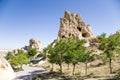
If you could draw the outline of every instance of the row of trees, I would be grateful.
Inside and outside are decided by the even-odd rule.
[[[73,69],[72,73],[74,76],[75,67],[77,63],[78,65],[78,62],[84,62],[86,66],[85,73],[87,76],[87,63],[93,59],[91,55],[91,51],[84,46],[85,41],[81,40],[78,40],[76,41],[72,38],[70,38],[66,40],[63,39],[59,40],[58,39],[54,45],[50,45],[46,48],[45,48],[44,52],[47,53],[48,53],[48,61],[53,64],[58,64],[60,68],[60,72],[62,75],[62,64],[64,63],[68,64],[68,68],[69,68],[69,64],[72,64],[73,65]]]
[[[53,66],[53,64],[58,64],[60,68],[60,73],[62,73],[62,64],[64,63],[68,64],[68,68],[70,63],[71,64],[73,65],[73,70],[72,74],[74,75],[75,67],[77,63],[78,65],[78,62],[82,62],[85,63],[86,67],[85,68],[85,75],[87,75],[87,63],[93,60],[94,56],[90,53],[94,52],[88,48],[84,46],[85,42],[84,40],[75,40],[72,38],[70,38],[66,40],[65,39],[61,39],[56,41],[55,44],[51,45],[48,45],[48,47],[44,49],[44,53],[49,53],[47,54],[48,60],[52,65]],[[99,47],[97,48],[103,52],[100,56],[103,56],[101,57],[103,60],[103,57],[105,62],[109,62],[109,69],[111,74],[112,72],[112,61],[117,54],[119,53],[120,49],[120,34],[119,32],[115,33],[117,34],[111,35],[107,37],[105,33],[104,33],[97,37],[99,42]],[[53,67],[51,68],[53,69]]]

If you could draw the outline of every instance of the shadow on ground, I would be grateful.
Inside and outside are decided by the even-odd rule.
[[[102,76],[90,77],[91,76],[83,77],[78,76],[80,77],[76,76],[78,77],[74,76],[75,77],[71,76],[62,76],[65,74],[61,75],[57,72],[47,72],[40,74],[36,77],[32,79],[35,80],[118,80],[112,77],[110,77],[104,76],[104,77]]]
[[[16,77],[15,80],[32,80],[33,77],[37,77],[37,75],[45,71],[43,70],[37,70],[33,71],[28,73],[30,74],[21,76],[20,77]]]
[[[56,72],[47,72],[40,74],[35,78],[32,80],[78,80],[78,79],[74,78],[76,77],[66,76],[62,76],[65,74],[61,75],[60,73]],[[80,78],[79,79],[80,80],[82,80],[84,79]]]

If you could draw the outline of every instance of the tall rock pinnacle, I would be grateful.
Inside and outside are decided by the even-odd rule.
[[[64,18],[60,18],[60,29],[58,34],[58,38],[66,38],[73,37],[75,39],[85,39],[94,38],[90,25],[86,25],[82,19],[80,15],[81,14],[75,14],[68,12],[70,11],[65,11]]]

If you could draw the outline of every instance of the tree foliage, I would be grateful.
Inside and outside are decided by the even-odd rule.
[[[18,54],[17,54],[12,57],[9,61],[12,66],[22,66],[23,64],[27,64],[29,60],[26,54],[22,53]]]
[[[93,60],[93,56],[91,55],[92,51],[88,49],[85,49],[85,51],[79,55],[79,61],[85,63],[85,74],[87,77],[87,63],[88,63]]]
[[[8,60],[11,59],[13,57],[13,53],[12,52],[8,52],[6,56],[4,57]]]
[[[48,61],[53,64],[58,64],[60,67],[60,73],[62,73],[62,63],[64,62],[64,58],[63,57],[65,53],[66,47],[66,45],[65,40],[61,39],[59,41],[58,39],[55,43],[55,45],[49,45],[46,50],[48,51]]]
[[[68,38],[70,39],[61,39],[57,41],[56,42],[54,45],[49,45],[46,49],[48,52],[48,61],[53,64],[58,64],[60,67],[60,71],[62,74],[62,63],[64,62],[68,64],[69,66],[69,64],[73,64],[73,76],[74,74],[76,64],[78,64],[78,62],[89,62],[90,58],[89,59],[89,54],[86,54],[91,52],[85,52],[86,50],[85,46],[84,48],[84,43],[86,43],[82,40],[75,40],[72,38]],[[83,58],[84,56],[84,60]]]
[[[22,65],[23,64],[27,64],[28,63],[28,59],[26,55],[22,54],[20,54],[13,56],[14,57],[10,60],[10,64],[14,66]]]
[[[30,48],[28,51],[28,57],[30,58],[36,55],[37,53],[37,49],[35,48]]]
[[[116,54],[119,50],[120,42],[120,33],[115,33],[117,34],[111,35],[108,37],[107,38],[105,34],[103,34],[100,36],[99,37],[101,41],[99,47],[99,49],[103,51],[103,52],[102,56],[103,54],[105,59],[106,57],[106,59],[109,63],[110,74],[111,72],[112,74],[112,60],[113,60],[115,56],[115,52]]]

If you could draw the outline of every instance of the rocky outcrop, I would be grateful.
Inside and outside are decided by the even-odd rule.
[[[60,29],[58,34],[58,38],[64,38],[73,37],[75,39],[85,39],[94,38],[91,27],[89,26],[91,25],[86,25],[82,19],[80,15],[81,14],[75,14],[68,12],[70,11],[65,11],[65,13],[64,18],[60,18]]]
[[[33,38],[32,37],[29,41],[29,45],[27,46],[22,47],[21,49],[17,49],[13,50],[14,53],[18,53],[20,50],[24,50],[22,51],[26,52],[30,49],[32,48],[36,48],[38,52],[42,51],[43,50],[43,46],[41,42]]]
[[[32,37],[29,41],[29,45],[27,46],[25,46],[21,49],[24,50],[29,50],[31,48],[36,48],[38,51],[42,51],[43,47],[42,43],[39,41],[33,38]]]
[[[15,76],[14,73],[14,72],[12,68],[6,59],[0,54],[0,80],[13,80]]]
[[[29,48],[35,48],[39,51],[41,51],[43,48],[43,46],[40,41],[37,40],[33,38],[29,40]]]

